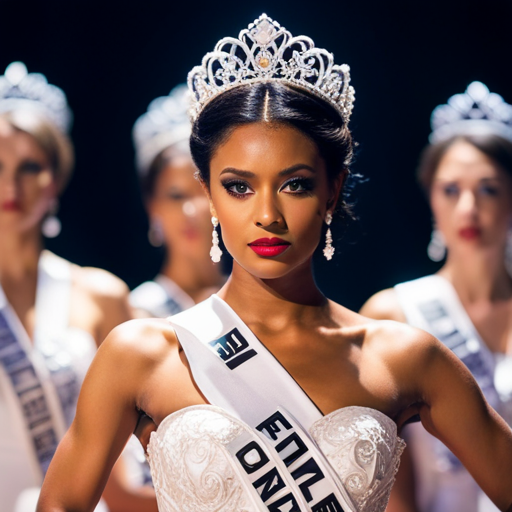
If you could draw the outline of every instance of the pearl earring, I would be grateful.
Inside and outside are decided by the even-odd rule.
[[[164,241],[163,231],[161,221],[158,219],[151,219],[150,226],[148,232],[148,239],[150,244],[154,247],[160,247],[163,245]]]
[[[427,248],[427,253],[430,259],[435,262],[438,262],[443,260],[446,254],[446,247],[442,233],[436,228],[432,229],[431,239]]]
[[[216,263],[220,262],[222,251],[219,247],[219,237],[216,229],[219,223],[216,217],[212,216],[211,221],[213,226],[212,239],[212,246],[210,252],[210,256],[213,262]]]
[[[58,208],[58,202],[55,198],[51,203],[49,208],[47,217],[44,220],[41,226],[41,230],[43,235],[47,238],[55,238],[60,234],[61,230],[61,223],[59,219],[56,215]]]
[[[326,243],[323,252],[324,255],[327,260],[331,260],[336,249],[332,245],[332,234],[329,226],[326,233]],[[328,210],[325,217],[325,223],[330,226],[332,219],[332,213]]]

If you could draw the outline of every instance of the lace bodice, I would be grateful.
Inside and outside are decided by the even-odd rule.
[[[148,449],[148,456],[160,512],[258,512],[267,510],[234,461],[228,450],[228,444],[245,431],[251,431],[250,427],[220,408],[208,405],[188,407],[165,418],[156,432],[152,433]],[[343,483],[359,512],[381,512],[385,509],[398,466],[404,443],[397,435],[395,423],[381,412],[363,407],[347,407],[334,412],[317,420],[310,429],[311,435]]]

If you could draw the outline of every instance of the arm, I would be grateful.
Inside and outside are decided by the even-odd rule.
[[[166,346],[166,342],[162,343],[157,329],[143,321],[132,321],[117,328],[109,335],[98,351],[84,382],[78,403],[75,420],[59,445],[44,482],[38,506],[37,512],[92,511],[99,500],[112,468],[134,428],[138,418],[137,405],[148,380],[148,375],[158,360],[162,360],[163,354],[156,347]],[[140,347],[140,339],[145,339],[144,348]],[[158,510],[154,500],[152,510]]]

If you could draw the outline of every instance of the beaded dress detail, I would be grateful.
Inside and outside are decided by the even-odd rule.
[[[243,431],[251,431],[250,427],[221,408],[209,405],[190,407],[166,417],[161,423],[157,431],[152,433],[148,449],[148,456],[160,512],[258,512],[267,510],[228,452],[227,445]],[[334,412],[317,420],[310,429],[310,434],[344,485],[359,512],[381,512],[385,510],[405,443],[398,437],[395,422],[377,410],[360,407],[348,407]]]

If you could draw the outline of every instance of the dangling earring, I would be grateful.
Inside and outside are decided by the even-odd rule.
[[[512,278],[512,229],[511,227],[507,233],[507,234],[505,250],[505,266],[508,273]]]
[[[432,229],[431,239],[427,248],[427,253],[429,257],[432,261],[437,262],[443,260],[446,254],[446,247],[442,233],[436,228]]]
[[[148,239],[150,244],[154,247],[161,247],[164,241],[162,225],[160,219],[151,219],[150,226],[148,232]]]
[[[332,235],[330,227],[328,227],[326,234],[326,244],[323,250],[324,255],[327,260],[331,260],[336,249],[332,245]],[[325,217],[325,223],[329,226],[332,221],[332,213],[328,210]]]
[[[58,200],[53,199],[50,204],[48,211],[48,213],[41,226],[42,234],[47,238],[55,238],[60,234],[62,226],[60,221],[56,215],[58,208]]]
[[[216,229],[219,223],[216,217],[212,216],[211,221],[213,226],[212,239],[212,246],[210,252],[210,256],[213,262],[216,263],[220,262],[222,253],[222,251],[219,247],[219,237]]]

